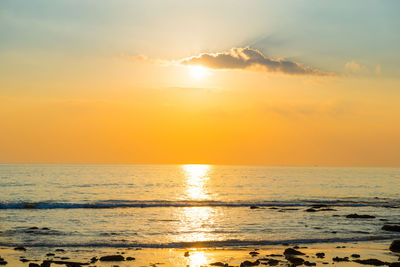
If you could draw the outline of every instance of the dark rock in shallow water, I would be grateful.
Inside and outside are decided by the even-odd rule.
[[[316,253],[317,258],[324,258],[325,257],[325,253],[321,252],[320,253]]]
[[[253,206],[255,205],[251,206],[250,205],[250,209],[259,209],[261,207],[257,206]]]
[[[400,262],[392,262],[394,263],[390,263],[389,266],[390,267],[400,267]]]
[[[391,244],[391,245],[389,249],[393,252],[400,252],[400,240],[394,240]]]
[[[29,263],[29,267],[40,267],[40,265],[36,263]]]
[[[286,250],[285,248],[284,254],[285,256],[290,255],[305,255],[305,254],[299,251],[292,248],[287,248]]]
[[[297,245],[292,248],[297,249],[301,248]]]
[[[9,263],[3,259],[0,260],[0,265],[6,265]]]
[[[19,251],[26,251],[26,248],[21,246],[17,247],[15,247],[14,250]]]
[[[277,265],[282,261],[274,259],[270,258],[261,258],[263,259],[259,259],[260,262],[261,260],[264,265],[275,266]]]
[[[304,261],[304,265],[309,266],[316,266],[316,263],[307,261]]]
[[[382,230],[389,231],[400,232],[400,225],[384,225],[382,228]]]
[[[90,260],[91,263],[94,263],[98,261],[97,257],[92,257]]]
[[[334,257],[332,260],[335,262],[348,262],[349,260],[349,258],[347,257],[342,257],[344,258],[338,257]]]
[[[21,258],[20,261],[24,263],[27,262],[31,261],[30,260],[23,258]]]
[[[352,254],[351,257],[356,258],[360,258],[360,255],[358,254]]]
[[[245,261],[240,264],[240,267],[256,266],[258,266],[260,263],[261,262],[257,260],[253,262],[249,261],[245,260],[247,261]]]
[[[46,256],[51,257],[51,256],[55,256],[55,254],[53,253],[47,253]]]
[[[63,260],[67,260],[71,258],[67,257],[62,257],[59,259]]]
[[[259,252],[253,251],[248,253],[250,254],[250,255],[254,257],[255,256],[259,255]]]
[[[124,261],[125,258],[121,255],[108,255],[110,256],[106,256],[100,257],[100,261]]]
[[[356,214],[352,214],[346,215],[346,218],[350,218],[363,219],[367,219],[376,218],[375,216],[369,215],[361,215],[354,213]]]
[[[287,260],[293,265],[291,266],[296,266],[301,265],[305,262],[304,259],[297,257],[290,256],[286,258],[288,259]]]
[[[228,266],[228,264],[220,262],[215,262],[210,264],[212,266]]]
[[[317,212],[317,210],[313,208],[309,208],[304,211],[308,212]]]
[[[127,256],[126,261],[132,261],[136,259],[133,257],[128,257]]]
[[[57,249],[54,251],[59,252],[65,252],[65,250],[63,249]]]
[[[27,229],[32,230],[36,230],[40,228],[36,227],[30,227]]]
[[[357,260],[353,260],[353,261],[361,264],[370,265],[378,266],[389,265],[389,263],[381,261],[377,259],[368,259],[364,260],[356,259]]]

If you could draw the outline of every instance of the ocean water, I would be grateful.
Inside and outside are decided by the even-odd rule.
[[[89,247],[153,247],[157,248],[204,247],[228,247],[260,245],[339,242],[353,241],[383,240],[400,237],[400,233],[381,230],[383,224],[400,223],[400,168],[302,167],[230,166],[196,165],[80,165],[0,164],[0,246]],[[371,215],[375,217],[370,219],[352,219],[345,216],[354,213]],[[313,212],[306,212],[312,205],[326,205]]]

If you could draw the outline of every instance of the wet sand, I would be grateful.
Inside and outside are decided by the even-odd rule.
[[[127,266],[188,266],[192,267],[209,266],[224,266],[221,264],[228,264],[225,266],[245,266],[245,261],[257,264],[257,260],[259,260],[259,266],[263,266],[277,264],[276,266],[288,266],[289,263],[283,254],[286,248],[295,248],[306,255],[302,255],[294,256],[309,262],[311,267],[315,262],[316,266],[336,265],[341,266],[364,266],[354,260],[376,259],[388,263],[399,262],[400,253],[391,252],[389,248],[391,241],[379,242],[375,242],[317,244],[307,245],[274,246],[262,247],[246,247],[223,249],[198,248],[184,249],[153,249],[147,248],[143,249],[129,248],[62,248],[58,248],[32,247],[34,248],[27,247],[25,252],[16,250],[12,247],[0,247],[0,255],[8,264],[4,266],[29,266],[29,263],[41,264],[45,260],[86,263],[86,265],[81,266],[118,266],[122,267]],[[121,255],[126,260],[122,261],[98,261],[90,263],[93,256],[97,259],[108,255]],[[343,261],[337,262],[332,259],[336,257],[343,258],[348,257],[349,261]],[[316,253],[325,253],[324,258],[318,258]],[[52,263],[51,266],[66,266],[66,264],[61,264]],[[278,262],[263,260],[261,259],[273,259],[278,260]],[[360,258],[352,257],[353,254],[359,254]],[[22,263],[23,259],[30,260]],[[128,261],[128,257],[135,258]],[[306,266],[304,263],[300,266]]]

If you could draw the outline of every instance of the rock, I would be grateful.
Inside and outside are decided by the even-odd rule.
[[[32,230],[38,230],[40,228],[36,227],[30,227],[27,229]]]
[[[400,232],[400,225],[384,225],[382,228],[382,230],[389,231]]]
[[[299,251],[292,248],[289,248],[285,249],[285,250],[283,254],[286,256],[289,255],[305,255],[305,254]]]
[[[106,256],[100,257],[100,261],[124,261],[125,258],[121,255],[108,255],[110,256]]]
[[[280,254],[270,254],[266,256],[275,257],[281,257],[284,255]]]
[[[265,265],[274,266],[278,265],[281,261],[275,259],[267,258],[261,258],[263,259],[259,259],[259,261],[263,261],[264,266]]]
[[[227,266],[229,265],[221,262],[215,262],[210,264],[212,266]]]
[[[63,249],[57,249],[54,251],[59,252],[65,252],[65,250]]]
[[[90,259],[90,263],[96,263],[98,261],[97,257],[93,257]]]
[[[358,254],[352,254],[351,257],[356,258],[360,258],[360,255]]]
[[[189,255],[190,255],[188,251],[187,250],[184,254],[184,257],[189,257]]]
[[[313,208],[309,208],[304,211],[306,212],[317,212],[317,210]]]
[[[335,262],[349,262],[349,258],[347,257],[339,258],[341,257],[334,257],[332,260]]]
[[[47,227],[43,227],[43,228],[40,229],[42,230],[51,230]]]
[[[316,263],[307,261],[304,261],[304,265],[309,266],[316,266]]]
[[[390,267],[400,267],[400,262],[392,262],[394,263],[390,263],[389,266]]]
[[[389,251],[396,252],[400,252],[400,240],[394,240],[391,244],[389,249],[391,250]]]
[[[240,264],[240,267],[256,266],[257,266],[261,263],[260,262],[259,260],[253,261],[255,262],[247,261],[247,260],[243,262]]]
[[[380,266],[384,265],[388,265],[389,263],[381,261],[377,259],[369,259],[363,260],[357,259],[352,261],[362,264],[369,265]]]
[[[250,209],[259,209],[261,207],[257,206],[250,206]]]
[[[36,263],[29,263],[29,267],[40,267],[40,265]]]
[[[369,215],[361,215],[354,213],[356,214],[352,214],[346,215],[346,218],[350,218],[363,219],[369,219],[376,218],[375,216]]]
[[[8,262],[1,258],[0,263],[0,265],[7,265],[8,263]]]
[[[17,247],[15,247],[14,250],[19,251],[26,251],[26,248],[21,246]]]
[[[46,256],[51,257],[51,256],[55,256],[55,254],[53,253],[47,253]]]
[[[81,267],[83,265],[88,265],[88,263],[73,262],[67,261],[61,261],[49,260],[45,260],[41,265],[41,267],[50,267],[52,263],[59,265],[66,265],[66,267]]]
[[[304,259],[297,257],[290,256],[286,258],[288,259],[287,260],[293,265],[291,266],[296,266],[301,265],[305,262]]]
[[[128,257],[127,256],[126,261],[132,261],[136,259],[133,257]]]
[[[24,263],[27,262],[31,261],[25,258],[21,258],[20,261]]]
[[[316,253],[317,258],[324,258],[325,257],[325,253],[321,252],[320,253]]]
[[[300,247],[296,245],[297,246],[292,247],[295,249],[299,249]]]
[[[260,252],[253,251],[248,253],[253,257],[254,257],[260,254],[258,253]]]
[[[62,257],[59,259],[63,260],[67,260],[71,258],[67,257]]]

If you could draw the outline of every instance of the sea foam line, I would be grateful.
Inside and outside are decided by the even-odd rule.
[[[146,248],[212,248],[235,247],[257,246],[276,245],[282,245],[305,244],[340,243],[359,242],[376,241],[391,240],[397,236],[388,235],[386,236],[371,236],[365,237],[343,238],[299,239],[273,240],[234,240],[212,241],[184,242],[160,243],[155,243],[151,244],[145,243],[112,243],[108,242],[102,243],[59,243],[61,242],[53,243],[0,243],[0,247],[14,247],[18,246],[33,247],[112,247],[119,248],[117,247]]]
[[[321,205],[341,207],[375,207],[400,208],[400,201],[394,200],[390,202],[386,201],[347,201],[335,200],[331,201],[323,200],[320,201],[316,200],[288,201],[262,201],[246,202],[202,201],[165,201],[161,200],[147,201],[113,200],[89,203],[50,202],[45,201],[41,202],[0,202],[0,209],[101,209],[124,208],[143,208],[166,207],[249,207],[253,206],[262,207],[304,207],[316,205]]]

